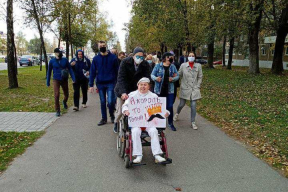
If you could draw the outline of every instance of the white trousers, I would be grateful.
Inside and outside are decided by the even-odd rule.
[[[141,135],[142,130],[138,127],[133,127],[131,130],[132,134],[133,150],[132,156],[139,156],[143,155],[142,150]],[[150,128],[146,128],[146,130],[151,138],[151,148],[153,155],[154,156],[163,153],[160,146],[158,134],[158,130],[154,127],[148,127]]]

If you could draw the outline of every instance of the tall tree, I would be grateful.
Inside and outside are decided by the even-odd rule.
[[[18,88],[17,69],[17,65],[15,68],[15,63],[17,64],[17,57],[16,59],[15,56],[15,47],[12,45],[15,45],[14,40],[14,36],[13,17],[13,0],[7,0],[7,15],[6,19],[7,29],[7,52],[8,70],[9,88]]]
[[[260,0],[250,1],[248,0],[247,6],[248,24],[249,31],[248,33],[249,53],[250,54],[249,59],[249,68],[248,72],[252,74],[255,74],[260,73],[259,64],[259,37],[260,27],[263,11],[263,6],[264,0]]]
[[[266,21],[268,21],[268,30],[271,34],[271,31],[275,31],[276,35],[276,42],[271,72],[275,74],[281,74],[283,71],[283,54],[285,42],[285,39],[287,35],[288,31],[288,3],[286,2],[272,0],[268,0],[265,5],[266,5],[264,13]]]

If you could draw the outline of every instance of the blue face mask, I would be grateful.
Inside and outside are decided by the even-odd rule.
[[[147,60],[147,61],[150,65],[152,62],[152,60]]]

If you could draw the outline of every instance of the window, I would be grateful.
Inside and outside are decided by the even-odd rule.
[[[261,48],[262,55],[266,55],[266,48],[264,47]]]
[[[275,44],[270,44],[270,51],[272,56],[274,56],[275,48]]]

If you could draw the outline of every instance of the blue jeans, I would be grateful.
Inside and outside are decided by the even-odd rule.
[[[102,119],[103,119],[107,120],[107,116],[106,99],[106,93],[108,97],[108,103],[109,113],[112,118],[114,116],[115,104],[115,97],[114,90],[115,84],[113,83],[109,84],[97,84],[97,90],[98,88],[100,98],[101,106]]]
[[[170,113],[170,115],[168,117],[168,124],[171,125],[173,124],[173,109],[174,97],[174,93],[170,94],[169,93],[166,97],[166,108]],[[160,97],[164,97],[159,95],[158,95]]]
[[[171,113],[170,114],[168,117],[168,124],[171,125],[173,124],[173,109],[174,97],[174,93],[170,94],[169,93],[166,97],[166,106],[167,110]]]

